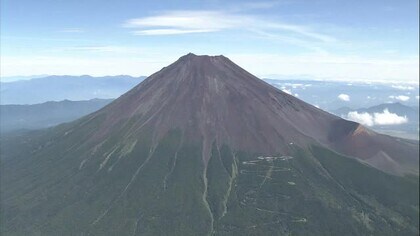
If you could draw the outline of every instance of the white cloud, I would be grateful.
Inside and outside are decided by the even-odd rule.
[[[282,88],[282,91],[290,95],[294,94],[292,92],[292,91],[285,88]]]
[[[389,95],[389,98],[401,101],[407,101],[411,98],[409,96],[401,95],[395,96],[391,95],[390,97]]]
[[[285,33],[291,33],[303,38],[324,42],[333,42],[337,40],[334,37],[314,31],[305,26],[301,25],[288,24],[263,20],[255,16],[230,12],[218,11],[197,11],[192,10],[188,11],[169,11],[146,17],[130,19],[126,21],[122,26],[133,29],[133,33],[137,35],[167,35],[197,33],[212,32],[227,30],[241,30],[250,31],[262,35],[268,36],[272,34],[279,36]],[[298,40],[294,36],[291,41]]]
[[[306,89],[306,87],[309,87],[313,85],[309,84],[295,83],[294,83],[277,83],[281,85],[281,84],[285,84],[284,85],[292,87],[294,89]]]
[[[397,114],[389,112],[389,110],[387,109],[383,109],[385,110],[381,113],[375,113],[371,114],[366,112],[362,113],[358,113],[357,111],[353,111],[348,113],[346,118],[353,121],[360,123],[367,126],[384,125],[396,125],[403,124],[408,122],[408,118],[405,116],[398,116]]]
[[[359,113],[356,111],[352,111],[347,114],[347,119],[351,120],[364,125],[369,126],[373,126],[373,124],[374,124],[372,115],[371,115],[368,113]]]
[[[406,116],[398,116],[397,114],[388,112],[388,109],[386,109],[382,112],[384,113],[374,113],[374,119],[375,125],[394,125],[406,123],[408,122],[408,120]]]
[[[412,86],[397,85],[392,85],[391,87],[396,89],[403,90],[413,90],[416,89]]]
[[[350,101],[350,96],[346,94],[340,94],[339,96],[338,94],[338,98],[343,101]]]

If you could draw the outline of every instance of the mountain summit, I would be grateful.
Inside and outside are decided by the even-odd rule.
[[[292,145],[307,147],[314,144],[320,144],[351,156],[357,157],[378,168],[396,174],[418,172],[418,149],[407,147],[407,143],[398,141],[390,137],[377,134],[356,123],[344,120],[321,110],[277,89],[247,72],[224,56],[199,56],[189,53],[171,65],[154,74],[108,107],[95,114],[91,118],[104,116],[104,121],[95,137],[101,139],[122,127],[121,124],[134,119],[136,120],[126,137],[133,137],[143,130],[150,129],[155,145],[171,130],[180,130],[186,142],[193,140],[203,146],[203,161],[208,162],[213,142],[218,146],[227,145],[235,150],[239,150],[267,155],[288,154]]]
[[[224,56],[199,56],[188,54],[149,77],[137,86],[104,108],[74,122],[16,140],[23,145],[17,150],[6,149],[2,154],[1,232],[20,235],[30,234],[53,235],[285,235],[294,234],[341,235],[392,234],[397,232],[409,235],[418,234],[418,144],[378,134],[360,125],[329,114],[273,87],[247,72]]]
[[[134,135],[142,129],[151,128],[154,140],[161,140],[170,130],[179,129],[188,142],[201,140],[200,144],[203,148],[203,160],[208,161],[213,141],[219,146],[225,144],[235,149],[265,154],[276,154],[287,151],[290,142],[303,145],[316,141],[327,142],[327,133],[330,128],[330,123],[337,118],[311,106],[271,86],[247,72],[223,56],[197,56],[193,54],[188,54],[169,66],[154,74],[108,107],[94,115],[106,117],[101,129],[103,137],[114,131],[116,123],[125,122],[134,117],[137,121],[135,126],[130,128],[130,135]]]

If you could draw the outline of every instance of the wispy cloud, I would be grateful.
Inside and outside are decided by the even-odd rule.
[[[235,27],[241,23],[241,21],[250,21],[247,17],[243,16],[229,15],[216,11],[173,11],[147,17],[132,19],[125,22],[123,26],[135,29],[134,34],[140,34],[144,31],[157,30],[177,30],[180,32],[188,31],[195,32],[212,32]],[[162,35],[159,32],[158,35]]]
[[[133,33],[137,35],[168,35],[194,33],[202,33],[215,32],[229,30],[242,30],[256,33],[262,35],[275,35],[280,36],[288,35],[289,38],[293,37],[302,40],[313,40],[321,42],[332,42],[336,41],[335,37],[315,31],[307,26],[291,24],[275,21],[270,21],[256,16],[244,14],[220,11],[171,11],[151,16],[127,20],[122,26],[133,29]]]
[[[213,30],[211,29],[153,29],[149,30],[145,30],[135,31],[133,33],[136,35],[170,35],[183,34],[200,33],[209,32],[213,32]]]

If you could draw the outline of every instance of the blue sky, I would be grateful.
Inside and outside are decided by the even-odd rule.
[[[136,76],[151,74],[189,52],[198,54],[225,55],[255,75],[263,77],[281,78],[288,77],[308,77],[322,79],[372,80],[416,82],[419,76],[419,0],[374,0],[364,1],[326,0],[234,1],[209,0],[205,1],[110,1],[88,0],[80,1],[46,0],[1,0],[1,76],[45,74],[92,75],[108,75],[127,74]]]

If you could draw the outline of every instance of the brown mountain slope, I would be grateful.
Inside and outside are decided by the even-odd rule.
[[[108,106],[92,115],[92,118],[104,115],[106,120],[90,140],[97,143],[116,130],[113,130],[134,116],[138,118],[124,137],[128,138],[145,129],[154,130],[151,134],[156,142],[166,135],[168,131],[177,128],[185,132],[184,136],[188,140],[202,140],[204,161],[207,162],[210,152],[211,144],[215,141],[219,144],[227,144],[236,149],[269,155],[287,153],[291,144],[305,147],[314,143],[318,143],[342,153],[362,159],[378,168],[395,174],[418,173],[418,146],[368,130],[356,123],[344,120],[314,107],[271,86],[242,69],[224,56],[199,56],[188,54],[169,66],[156,73]],[[390,169],[381,166],[388,166],[387,161],[391,161],[394,167]],[[377,160],[375,164],[369,162],[370,157]],[[375,158],[386,153],[387,158]]]

